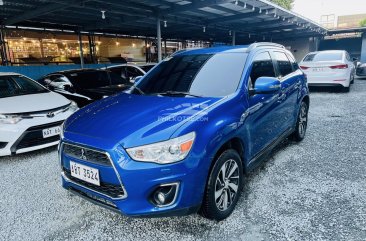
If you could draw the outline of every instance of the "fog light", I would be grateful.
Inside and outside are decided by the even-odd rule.
[[[160,192],[158,192],[157,196],[157,200],[161,206],[162,205],[164,204],[166,199],[164,193]]]
[[[175,202],[177,195],[178,191],[179,183],[170,183],[168,184],[163,184],[156,188],[152,193],[150,200],[154,205],[159,207],[163,207],[171,205]]]

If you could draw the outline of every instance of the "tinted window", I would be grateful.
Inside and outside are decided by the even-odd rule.
[[[108,68],[108,70],[120,76],[122,76],[122,69],[125,73],[125,67],[111,67],[113,68]]]
[[[250,84],[249,82],[250,88],[254,86],[256,80],[260,77],[276,77],[275,75],[274,66],[271,58],[268,52],[264,52],[259,54],[254,58],[251,71],[250,78]]]
[[[137,78],[135,77],[140,76],[144,75],[140,70],[134,67],[128,66],[127,67],[127,76],[130,78]]]
[[[0,98],[13,96],[30,94],[43,93],[48,92],[48,90],[47,90],[32,80],[28,78],[21,76],[0,76]]]
[[[285,53],[281,52],[279,52],[275,51],[274,53],[275,59],[276,57],[278,67],[280,72],[280,76],[285,76],[293,72],[292,71],[292,66],[290,62]]]
[[[68,79],[70,80],[74,87],[85,89],[97,88],[102,87],[109,86],[110,84],[109,76],[107,71],[89,71],[85,72],[79,72],[71,73],[67,74]]]
[[[305,57],[303,61],[307,62],[316,61],[331,61],[342,60],[343,54],[342,52],[318,52],[320,53],[315,53],[309,54]]]
[[[246,58],[246,54],[242,53],[221,53],[217,54],[178,55],[167,59],[161,63],[144,77],[138,86],[141,90],[148,94],[155,94],[170,91],[188,92],[195,95],[213,97],[225,96],[235,92],[238,87],[243,70]]]
[[[118,85],[122,84],[127,85],[131,85],[131,83],[127,80],[123,78],[119,75],[115,73],[111,72],[108,74],[110,74],[111,82],[112,85]]]
[[[294,71],[298,70],[299,68],[298,64],[295,59],[292,55],[293,54],[287,54],[288,59],[289,59],[291,64]]]

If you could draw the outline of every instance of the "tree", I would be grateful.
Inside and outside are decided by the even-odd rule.
[[[290,10],[292,9],[292,5],[294,1],[295,0],[270,0],[274,3],[286,9]]]
[[[362,21],[361,20],[359,24],[360,26],[361,27],[366,27],[366,18],[364,19]]]

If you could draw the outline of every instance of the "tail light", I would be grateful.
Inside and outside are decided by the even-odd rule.
[[[305,66],[301,66],[299,67],[303,70],[306,70],[310,68],[310,67]]]
[[[330,66],[331,69],[347,69],[348,67],[348,65],[347,64],[344,64],[340,65]]]

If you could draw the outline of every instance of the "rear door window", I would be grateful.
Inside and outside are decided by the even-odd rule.
[[[280,76],[278,77],[283,77],[291,73],[292,73],[293,69],[292,70],[292,65],[290,61],[284,52],[280,52],[277,51],[273,52],[277,62],[278,69],[280,73]]]

